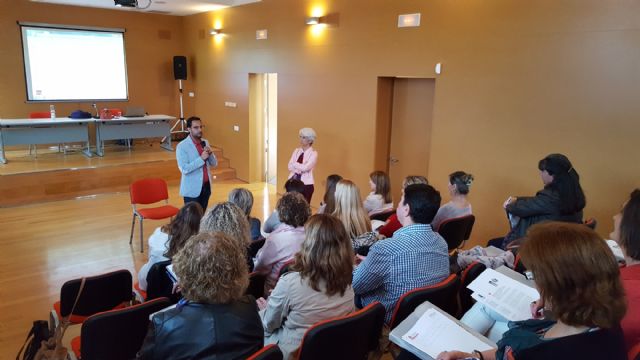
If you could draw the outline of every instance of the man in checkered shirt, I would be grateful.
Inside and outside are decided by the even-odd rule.
[[[430,224],[438,210],[441,200],[439,192],[429,185],[415,184],[406,187],[396,211],[399,220],[403,227],[395,232],[392,238],[378,241],[371,247],[367,257],[357,266],[353,273],[353,289],[356,295],[356,300],[363,307],[375,301],[380,301],[386,310],[385,322],[389,323],[397,301],[405,292],[421,287],[436,284],[449,276],[448,248],[445,240],[437,233],[433,231]]]

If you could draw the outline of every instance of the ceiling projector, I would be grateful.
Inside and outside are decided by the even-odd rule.
[[[129,7],[136,8],[137,6],[137,0],[114,0],[115,6],[120,7]]]

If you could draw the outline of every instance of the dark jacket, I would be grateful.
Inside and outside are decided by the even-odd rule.
[[[558,221],[578,223],[582,222],[583,215],[582,210],[571,214],[563,214],[561,210],[561,201],[559,196],[556,191],[546,188],[536,193],[535,197],[518,197],[516,201],[510,204],[506,208],[507,212],[521,218],[517,224],[505,238],[503,246],[514,240],[524,237],[529,227],[537,223],[545,221]]]
[[[246,296],[240,300],[227,304],[212,304],[190,303],[184,305],[180,303],[177,307],[157,313],[153,317],[143,345],[138,354],[138,359],[170,359],[174,360],[185,359],[245,359],[263,347],[263,329],[255,299],[250,296]]]

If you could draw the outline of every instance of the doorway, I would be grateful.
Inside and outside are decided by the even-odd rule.
[[[275,186],[277,178],[277,73],[251,73],[249,76],[249,147],[250,161],[249,182],[266,182]]]
[[[403,178],[409,175],[421,175],[428,178],[428,173],[431,143],[431,134],[435,88],[435,79],[420,78],[378,77],[378,85],[376,124],[376,139],[374,163],[376,169],[386,171],[390,176],[394,202],[400,201]]]

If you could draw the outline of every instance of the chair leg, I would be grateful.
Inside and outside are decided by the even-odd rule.
[[[129,245],[130,244],[131,246],[132,242],[132,241],[134,230],[136,215],[134,212],[133,217],[131,230],[130,239]]]
[[[141,217],[140,220],[140,252],[143,253],[143,219],[145,218]]]

